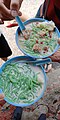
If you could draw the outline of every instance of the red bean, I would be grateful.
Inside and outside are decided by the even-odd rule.
[[[43,42],[40,42],[40,44],[43,44]]]
[[[38,40],[36,40],[36,43],[38,43]]]

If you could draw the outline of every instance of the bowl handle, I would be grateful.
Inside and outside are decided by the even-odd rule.
[[[45,64],[50,63],[52,62],[50,58],[45,58],[47,59],[37,60],[36,59],[35,64],[38,65],[40,64],[41,65]]]

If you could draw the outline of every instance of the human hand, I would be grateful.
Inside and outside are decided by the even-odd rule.
[[[2,93],[0,93],[0,101],[4,99],[4,94]]]
[[[5,20],[10,20],[15,19],[13,18],[17,15],[21,16],[19,15],[23,15],[22,14],[19,10],[21,6],[21,4],[23,0],[0,0],[0,18],[2,21]]]

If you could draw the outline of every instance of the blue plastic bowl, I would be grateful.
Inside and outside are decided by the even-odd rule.
[[[28,104],[24,103],[18,103],[20,104],[12,102],[8,100],[9,99],[5,97],[4,100],[8,102],[10,104],[14,105],[15,106],[19,106],[23,107],[32,105],[33,104],[39,100],[39,99],[43,97],[44,92],[46,89],[46,82],[47,78],[43,68],[42,66],[37,66],[41,68],[40,69],[44,77],[44,86],[42,91],[39,97],[32,102]],[[27,56],[18,56],[13,58],[12,58],[7,61],[1,66],[0,70],[0,74],[2,74],[2,70],[6,67],[5,66],[11,62],[16,62],[17,61],[18,62],[24,60],[32,60],[34,59]],[[0,88],[0,93],[2,93],[3,92]],[[34,65],[34,67],[35,67],[35,66]]]
[[[18,37],[18,31],[20,31],[20,30],[19,26],[16,32],[16,43],[18,47],[24,54],[30,56],[28,57],[38,58],[42,58],[40,59],[45,58],[46,58],[52,55],[53,54],[59,49],[60,45],[58,43],[57,45],[53,52],[50,54],[46,56],[41,56],[43,57],[39,56],[35,56],[34,54],[34,56],[29,53],[27,53],[24,51],[25,50],[21,48],[18,41],[19,40]],[[33,18],[31,19],[30,19],[24,22],[24,26],[25,25],[29,24],[33,22],[39,22],[37,21],[42,22],[47,21],[47,20],[40,18]],[[57,34],[59,38],[60,36],[60,34],[58,29],[57,28],[56,26],[55,31]]]

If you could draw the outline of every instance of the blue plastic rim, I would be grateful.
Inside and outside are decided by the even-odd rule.
[[[40,59],[45,58],[46,58],[52,55],[59,49],[60,45],[58,44],[54,50],[50,55],[44,56],[40,57],[42,56],[36,56],[30,55],[30,54],[25,52],[20,46],[18,43],[18,31],[20,31],[20,28],[18,26],[18,30],[17,28],[15,39],[16,37],[16,43],[18,47],[24,54],[29,56],[30,57],[34,57],[32,58],[37,59],[42,58]],[[30,19],[24,22],[24,25],[31,24],[29,23],[40,21],[38,22],[42,22],[47,21],[47,20],[40,18],[34,18]],[[55,30],[58,35],[59,38],[60,36],[60,34],[58,29],[57,28],[56,26]]]
[[[44,71],[43,67],[41,65],[40,68],[43,74],[44,78],[44,87],[39,97],[33,101],[33,102],[28,104],[24,103],[19,103],[21,104],[14,103],[9,101],[8,98],[4,98],[4,100],[8,102],[10,104],[14,105],[15,106],[19,106],[24,107],[29,106],[33,104],[39,100],[41,98],[42,98],[46,89],[47,81],[46,83],[47,78],[46,73]],[[1,66],[0,70],[0,74],[2,74],[2,70],[6,67],[5,66],[11,62],[14,62],[24,60],[33,60],[33,59],[27,56],[16,56],[18,57],[14,57],[8,60]],[[0,93],[2,93],[3,92],[0,88]]]

